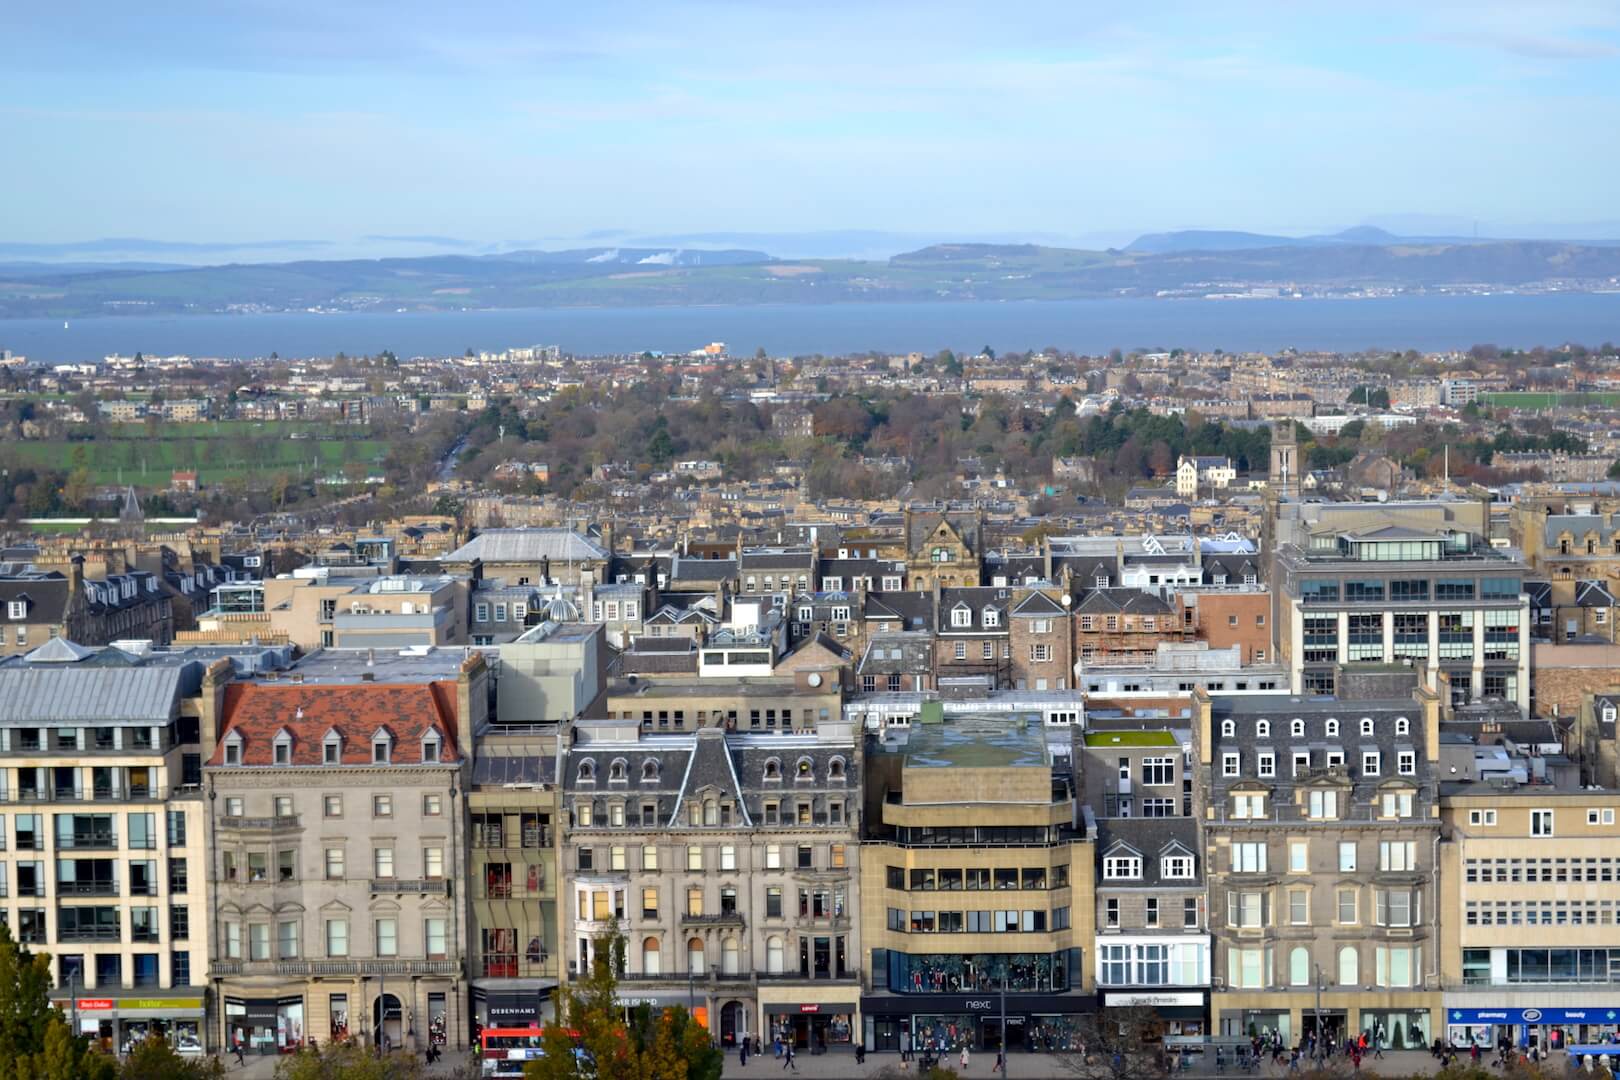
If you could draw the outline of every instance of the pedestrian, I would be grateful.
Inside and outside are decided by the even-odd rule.
[[[795,1061],[794,1049],[793,1044],[790,1042],[786,1045],[783,1065],[784,1071],[790,1068],[796,1073],[797,1069]]]
[[[237,1064],[245,1066],[245,1062],[243,1048],[243,1044],[240,1035],[233,1040],[233,1049]]]
[[[864,1065],[865,1061],[866,1051],[863,1043],[857,1043],[855,1050],[855,1057],[858,1065]]]
[[[746,1068],[748,1061],[748,1053],[749,1051],[747,1038],[746,1037],[741,1040],[740,1049],[740,1065]]]
[[[773,1045],[775,1058],[780,1060],[783,1052],[782,1040],[780,1034],[776,1034],[773,1038]]]
[[[1005,1065],[1004,1054],[1002,1050],[998,1049],[995,1062],[992,1069],[992,1074],[1000,1073],[1005,1076]]]
[[[970,1053],[968,1045],[964,1043],[961,1049],[959,1059],[961,1069],[964,1073],[969,1069]]]

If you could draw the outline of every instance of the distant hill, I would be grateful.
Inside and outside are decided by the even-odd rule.
[[[0,270],[0,317],[81,317],[102,314],[178,314],[242,311],[431,311],[444,309],[789,303],[1053,300],[1109,296],[1208,296],[1262,289],[1335,295],[1371,289],[1424,289],[1438,287],[1523,288],[1557,282],[1563,289],[1610,288],[1620,277],[1620,247],[1545,241],[1465,241],[1397,237],[1364,227],[1329,237],[1280,238],[1244,233],[1159,234],[1164,250],[1098,250],[1001,243],[939,243],[883,259],[783,259],[745,248],[596,247],[568,250],[356,260],[320,260],[158,269],[123,264],[110,268],[35,266]]]

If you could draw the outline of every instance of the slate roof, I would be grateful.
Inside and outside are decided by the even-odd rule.
[[[703,559],[692,557],[675,556],[671,561],[669,580],[671,588],[684,584],[705,584],[711,587],[720,581],[736,581],[738,570],[737,561],[732,557],[721,559]]]
[[[294,766],[320,766],[325,735],[334,728],[342,737],[341,763],[346,766],[369,766],[372,760],[372,736],[382,727],[393,737],[392,766],[422,764],[421,739],[431,729],[440,733],[440,764],[454,764],[460,760],[456,744],[455,683],[437,681],[412,683],[334,684],[274,684],[235,683],[226,687],[220,742],[207,764],[223,765],[224,739],[234,732],[243,736],[242,763],[249,766],[273,765],[273,739],[284,728],[293,735],[292,762]]]
[[[986,633],[997,634],[1006,632],[1009,597],[1007,589],[986,586],[941,589],[937,618],[937,631],[943,634]],[[954,612],[960,607],[965,607],[970,614],[970,624],[965,627],[953,625]],[[986,608],[997,612],[997,623],[986,627],[984,615]]]
[[[1043,592],[1032,592],[1017,602],[1010,612],[1012,618],[1061,618],[1067,615],[1066,609]]]
[[[1119,587],[1106,589],[1091,589],[1079,594],[1072,609],[1082,614],[1125,614],[1158,615],[1171,614],[1175,611],[1166,601],[1155,595],[1140,589]]]
[[[1103,892],[1111,887],[1182,889],[1202,889],[1204,867],[1198,838],[1197,819],[1190,817],[1163,818],[1106,818],[1098,820],[1096,889]],[[1113,853],[1117,845],[1126,845],[1143,858],[1142,878],[1104,880],[1102,873],[1102,859]],[[1191,879],[1165,879],[1160,876],[1161,858],[1168,854],[1193,856],[1195,877]]]
[[[544,558],[557,562],[606,560],[610,553],[598,543],[569,528],[534,528],[489,529],[444,557],[443,561],[453,563],[479,559],[486,563],[515,562],[537,562]]]
[[[862,615],[865,620],[898,622],[907,630],[931,629],[933,622],[933,599],[931,593],[908,592],[888,593],[868,593]]]
[[[1253,575],[1257,582],[1261,579],[1263,571],[1257,556],[1238,553],[1205,554],[1203,561],[1203,574],[1206,583],[1214,583],[1217,577],[1224,572],[1229,583],[1242,583],[1247,575]]]
[[[0,621],[9,623],[60,624],[65,616],[69,594],[69,582],[62,574],[52,572],[47,574],[31,574],[12,577],[0,578]],[[24,600],[28,605],[22,619],[13,619],[10,614],[10,601]]]
[[[857,674],[886,675],[892,673],[906,674],[927,673],[931,671],[932,659],[932,635],[926,632],[891,632],[870,635],[857,667]]]
[[[1577,583],[1575,594],[1575,604],[1580,607],[1608,608],[1617,606],[1616,598],[1603,582],[1594,580],[1584,580]]]
[[[48,666],[23,666],[0,669],[0,720],[10,726],[81,723],[87,725],[127,723],[168,724],[177,714],[183,675],[179,667],[86,667],[52,664]]]

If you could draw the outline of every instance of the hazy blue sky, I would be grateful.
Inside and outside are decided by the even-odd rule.
[[[609,230],[656,233],[864,228],[960,236],[1007,233],[1080,236],[1191,225],[1306,231],[1411,213],[1500,222],[1578,222],[1620,218],[1620,4],[1555,2],[1139,3],[759,2],[522,2],[474,4],[282,0],[130,3],[15,0],[0,7],[0,240],[50,242],[117,236],[226,242],[439,236],[480,243],[539,242]]]

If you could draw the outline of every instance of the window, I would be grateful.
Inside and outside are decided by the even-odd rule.
[[[374,849],[373,877],[380,879],[394,878],[394,852],[391,846],[381,846]]]
[[[1232,873],[1265,873],[1267,869],[1267,845],[1263,842],[1233,842],[1231,847]]]
[[[241,923],[234,921],[225,922],[226,955],[227,959],[240,959],[242,955],[241,934]]]
[[[393,816],[393,804],[392,795],[385,794],[373,795],[373,818],[388,818]]]
[[[1240,775],[1240,769],[1241,755],[1236,752],[1225,752],[1222,756],[1222,777],[1235,777]]]
[[[297,959],[299,955],[299,924],[295,921],[283,921],[278,924],[277,939],[277,954],[279,959]]]
[[[343,816],[343,800],[342,795],[334,794],[328,794],[323,797],[323,816],[327,818],[339,818]]]
[[[1357,868],[1357,846],[1355,841],[1339,841],[1339,872],[1354,872]]]
[[[1342,986],[1355,986],[1359,981],[1359,970],[1358,953],[1354,946],[1346,945],[1339,950],[1338,959],[1338,983]]]
[[[658,869],[658,848],[653,845],[644,845],[641,850],[641,866],[644,871],[654,871]]]
[[[780,844],[768,844],[766,847],[766,862],[765,864],[767,869],[782,869],[782,853]]]
[[[1135,879],[1141,877],[1142,861],[1139,856],[1109,856],[1104,859],[1104,879]]]
[[[1310,984],[1311,968],[1308,950],[1301,946],[1296,946],[1290,952],[1289,966],[1290,970],[1290,985],[1297,986],[1302,986]]]
[[[1288,844],[1290,873],[1303,873],[1308,871],[1308,841],[1303,839],[1292,839]]]
[[[1338,792],[1331,790],[1314,790],[1309,792],[1308,805],[1308,816],[1313,820],[1337,819]]]
[[[1111,897],[1106,899],[1105,906],[1105,926],[1109,928],[1116,928],[1120,926],[1120,899]]]
[[[244,801],[242,797],[236,796],[230,796],[225,799],[225,816],[230,817],[241,817],[244,813]]]
[[[1493,809],[1470,809],[1469,814],[1469,824],[1475,826],[1495,826],[1497,822],[1497,811]]]
[[[1613,825],[1615,821],[1615,812],[1613,807],[1597,809],[1597,808],[1587,810],[1587,824],[1592,825]]]
[[[1289,921],[1291,925],[1309,925],[1309,893],[1301,889],[1295,889],[1288,892],[1289,910]]]
[[[1231,925],[1241,928],[1258,928],[1265,925],[1266,894],[1259,892],[1247,892],[1235,894],[1229,894],[1229,898],[1236,900],[1229,908],[1228,914]]]
[[[1168,879],[1175,879],[1179,880],[1190,879],[1194,876],[1194,861],[1192,856],[1188,855],[1174,855],[1161,858],[1161,877]]]
[[[1415,760],[1415,751],[1402,750],[1397,753],[1397,774],[1405,776],[1412,776],[1416,775]]]
[[[642,913],[644,919],[657,919],[659,915],[659,893],[657,887],[643,887],[642,892]]]
[[[1195,928],[1199,925],[1198,908],[1199,900],[1194,897],[1186,897],[1183,902],[1183,925],[1187,928]]]
[[[1275,755],[1273,751],[1262,751],[1257,754],[1257,775],[1261,778],[1274,778],[1276,774]]]
[[[1415,853],[1416,846],[1414,841],[1380,841],[1380,856],[1379,869],[1383,871],[1408,872],[1416,869]]]
[[[1174,766],[1174,759],[1170,757],[1143,758],[1141,765],[1142,784],[1150,786],[1167,786],[1175,783]]]
[[[347,957],[349,953],[348,936],[349,925],[347,919],[330,919],[325,922],[326,953],[328,957]]]
[[[398,955],[398,941],[397,920],[392,918],[376,919],[375,926],[375,954],[379,957],[393,957]]]
[[[1554,811],[1549,809],[1530,810],[1530,832],[1533,837],[1554,837]]]
[[[1237,819],[1244,819],[1251,820],[1262,819],[1266,818],[1265,795],[1260,793],[1233,795],[1232,818]]]
[[[704,868],[703,849],[701,845],[689,845],[687,849],[688,855],[687,862],[689,871],[697,871],[701,872]]]
[[[1305,734],[1305,723],[1302,719],[1296,718],[1290,721],[1290,736],[1294,738],[1303,738]]]
[[[439,917],[432,917],[424,920],[424,941],[427,957],[431,959],[444,959],[447,955],[446,921]]]
[[[344,876],[345,851],[342,847],[325,849],[325,879],[330,880],[341,880]]]
[[[1149,928],[1157,928],[1159,924],[1159,900],[1154,897],[1150,897],[1145,900],[1144,917],[1144,925]]]
[[[373,737],[372,748],[372,764],[389,764],[391,760],[391,739],[386,733],[380,732]]]
[[[249,959],[255,961],[264,961],[270,959],[270,928],[268,924],[253,923],[249,925]]]
[[[1234,720],[1228,719],[1222,721],[1221,728],[1221,733],[1222,737],[1235,737],[1235,731],[1236,725]]]
[[[731,845],[723,845],[720,849],[720,869],[723,871],[736,871],[736,848]]]
[[[1379,751],[1363,751],[1362,756],[1362,772],[1364,776],[1373,777],[1380,775],[1381,767],[1381,755]]]
[[[781,886],[769,886],[766,890],[766,916],[770,918],[781,918],[783,913],[782,906],[783,890]]]

